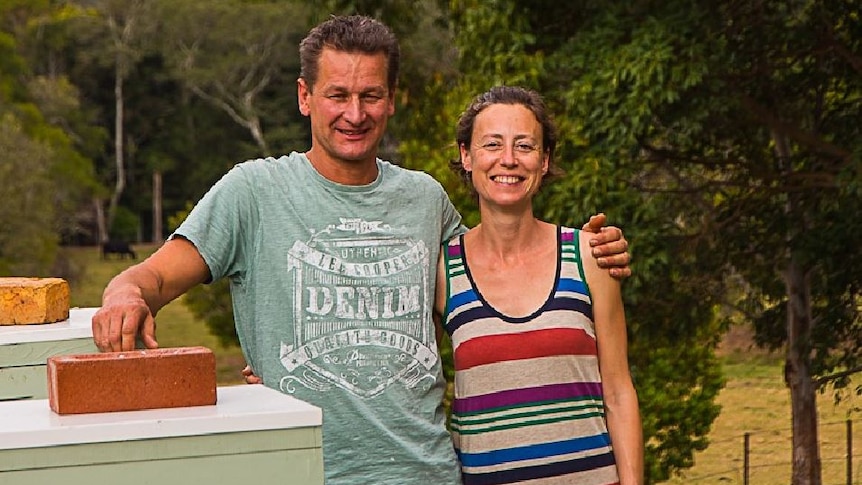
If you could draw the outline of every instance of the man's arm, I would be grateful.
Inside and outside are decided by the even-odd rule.
[[[112,279],[103,292],[102,306],[94,315],[92,321],[93,337],[96,345],[102,352],[134,350],[138,335],[147,348],[157,348],[158,344],[155,338],[155,316],[162,307],[197,284],[207,281],[210,276],[209,269],[195,246],[186,239],[178,237],[168,241],[146,260],[127,269]]]
[[[622,230],[614,226],[605,226],[607,219],[603,212],[590,217],[589,221],[583,226],[582,230],[593,234],[589,241],[592,248],[591,252],[600,267],[608,269],[611,276],[619,280],[631,276],[631,270],[629,266],[631,259],[628,249],[628,244],[623,235]]]

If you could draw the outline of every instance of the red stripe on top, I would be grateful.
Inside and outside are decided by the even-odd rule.
[[[455,350],[455,366],[456,370],[468,369],[476,366],[500,362],[563,355],[597,355],[596,341],[582,329],[562,328],[538,330],[515,334],[492,335],[474,338],[461,343]]]

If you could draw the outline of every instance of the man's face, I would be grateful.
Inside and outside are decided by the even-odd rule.
[[[394,114],[394,92],[390,92],[387,83],[387,58],[381,53],[372,55],[360,53],[351,53],[325,48],[322,52],[319,60],[318,77],[314,86],[308,86],[303,78],[298,81],[298,93],[300,110],[303,115],[310,117],[312,134],[312,152],[316,160],[330,164],[357,163],[373,163],[389,117]]]

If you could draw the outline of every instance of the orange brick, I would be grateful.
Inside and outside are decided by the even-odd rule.
[[[208,405],[216,404],[215,356],[212,351],[204,347],[181,347],[173,348],[137,350],[126,352],[82,354],[49,357],[47,361],[48,383],[48,398],[51,409],[58,414],[78,414]]]
[[[0,279],[0,325],[35,324],[58,322],[69,318],[70,298],[70,291],[68,283],[60,278],[43,278],[5,277]]]

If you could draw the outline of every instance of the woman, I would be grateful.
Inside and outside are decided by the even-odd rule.
[[[552,168],[556,138],[555,128],[538,94],[517,87],[496,87],[478,97],[460,117],[456,135],[461,158],[452,164],[476,191],[482,222],[465,234],[448,242],[441,256],[435,310],[453,343],[455,367],[455,397],[452,413],[452,433],[465,484],[498,484],[528,481],[532,484],[637,484],[643,481],[643,439],[637,397],[628,368],[625,320],[619,282],[597,266],[584,232],[540,221],[533,215],[532,200]]]

